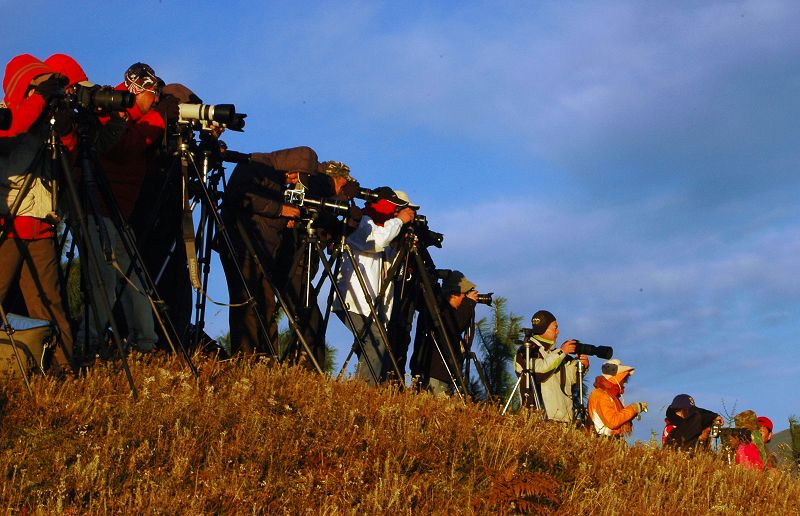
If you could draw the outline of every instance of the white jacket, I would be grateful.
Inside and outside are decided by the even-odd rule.
[[[357,264],[364,278],[371,299],[387,320],[392,308],[393,287],[390,283],[381,303],[375,301],[381,289],[385,273],[389,266],[395,250],[389,245],[402,229],[403,223],[398,217],[387,220],[383,226],[377,226],[369,216],[363,216],[356,230],[346,240],[352,250]],[[347,310],[368,317],[370,313],[365,294],[360,284],[349,259],[344,256],[337,283],[344,296]],[[333,310],[343,310],[339,300],[335,298]]]

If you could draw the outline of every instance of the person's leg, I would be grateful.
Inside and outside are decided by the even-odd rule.
[[[73,356],[73,338],[71,325],[67,316],[67,311],[61,295],[61,290],[58,258],[56,254],[55,243],[53,239],[43,239],[34,241],[18,242],[23,255],[23,265],[20,277],[20,284],[30,316],[37,319],[49,320],[55,324],[59,331],[59,342],[54,351],[53,358],[54,366],[57,372],[73,370],[75,366]]]
[[[128,329],[128,343],[140,352],[148,352],[153,350],[157,339],[153,317],[152,308],[144,287],[136,271],[132,269],[128,278],[131,283],[125,282],[121,295],[121,301]],[[113,246],[113,254],[119,270],[115,270],[114,285],[115,293],[118,289],[121,272],[128,273],[132,260],[126,249],[121,236],[112,222],[108,217],[103,219]]]
[[[372,373],[377,376],[378,381],[382,382],[385,378],[388,360],[386,350],[379,336],[377,328],[377,322],[372,323],[365,333],[365,329],[367,318],[359,314],[348,312],[353,324],[350,324],[344,312],[336,311],[337,315],[351,331],[355,337],[363,335],[363,347],[356,342],[354,344],[356,352],[359,358],[355,376],[361,378],[371,385],[377,385]]]
[[[88,334],[88,352],[91,356],[100,349],[100,342],[105,336],[105,330],[110,318],[106,302],[113,307],[117,277],[115,270],[106,262],[103,250],[101,246],[99,230],[93,216],[90,216],[87,223],[88,234],[86,235],[91,243],[95,261],[89,256],[81,257],[81,274],[86,276],[81,279],[87,291],[85,298],[88,307],[84,312],[87,316],[82,319],[77,334],[77,341],[83,346]],[[100,277],[103,283],[102,289],[93,263],[98,263]],[[98,330],[98,322],[101,326]]]
[[[16,274],[22,262],[22,258],[16,244],[13,239],[4,238],[0,246],[0,303],[4,302],[13,282],[16,278]]]

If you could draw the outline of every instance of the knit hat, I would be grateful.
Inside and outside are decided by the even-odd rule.
[[[52,74],[53,70],[45,64],[30,54],[22,54],[11,59],[6,66],[3,81],[3,87],[5,94],[4,100],[7,105],[14,103],[20,102],[25,98],[25,94],[30,84],[35,78],[45,74]]]
[[[139,94],[148,91],[158,95],[158,85],[160,80],[156,75],[152,67],[143,63],[135,63],[129,67],[125,74],[125,86],[132,94]]]
[[[611,359],[603,364],[601,370],[602,376],[609,380],[613,377],[624,373],[633,374],[635,368],[631,366],[623,365],[619,359]]]
[[[763,416],[761,416],[757,418],[758,425],[767,428],[771,433],[773,430],[773,424],[771,420],[767,417]]]
[[[545,333],[550,324],[556,321],[555,316],[550,312],[546,310],[539,310],[532,316],[531,323],[533,331],[533,335],[541,335]]]
[[[43,62],[55,72],[68,78],[70,85],[89,81],[86,74],[78,62],[70,56],[65,54],[53,54]],[[86,84],[90,85],[91,83]]]
[[[743,428],[752,431],[757,431],[759,424],[755,412],[751,410],[746,410],[741,412],[734,417],[734,420],[736,428]]]
[[[673,400],[669,408],[676,410],[684,409],[685,410],[695,406],[694,399],[690,395],[686,394],[678,394]]]
[[[449,273],[443,281],[442,287],[442,291],[447,294],[451,294],[455,295],[465,293],[476,288],[475,284],[466,278],[462,272],[455,270]]]

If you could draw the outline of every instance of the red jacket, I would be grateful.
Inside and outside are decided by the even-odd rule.
[[[106,153],[100,157],[100,163],[104,171],[123,216],[129,219],[140,193],[141,186],[151,161],[152,155],[151,151],[162,139],[165,128],[165,122],[161,115],[153,109],[144,115],[136,105],[126,111],[129,117],[123,134],[119,141]],[[110,212],[101,199],[101,211],[104,216],[109,216]],[[117,86],[117,90],[126,90],[124,83]],[[110,119],[104,118],[100,121],[105,124]]]

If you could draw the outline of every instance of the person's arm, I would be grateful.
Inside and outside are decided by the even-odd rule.
[[[558,368],[564,360],[566,356],[561,349],[550,350],[546,350],[539,344],[537,344],[539,351],[538,355],[534,359],[534,372],[538,374],[548,373]]]
[[[631,405],[620,410],[611,396],[603,392],[598,395],[596,411],[603,423],[609,428],[613,430],[617,430],[625,424],[631,421],[637,414],[636,409]]]
[[[355,250],[362,252],[376,253],[382,252],[401,231],[404,222],[397,218],[392,218],[385,222],[383,226],[376,225],[369,216],[363,216],[357,228],[348,238],[348,244]]]
[[[30,128],[43,112],[46,105],[45,99],[42,96],[34,94],[11,106],[7,106],[12,112],[12,119],[11,126],[6,130],[0,130],[0,137],[12,137],[28,131]]]
[[[477,291],[470,291],[462,301],[458,309],[455,310],[455,323],[459,332],[463,332],[467,327],[474,317],[476,304],[475,298],[477,297]]]
[[[151,111],[135,121],[129,120],[122,135],[116,144],[108,152],[104,157],[113,161],[123,162],[127,160],[130,155],[143,153],[152,145],[161,140],[165,127],[164,121],[160,114],[154,111]]]

